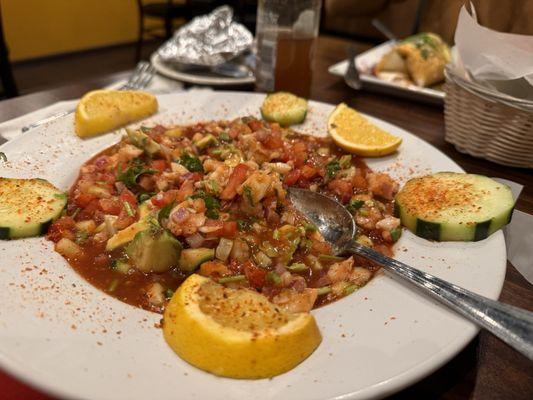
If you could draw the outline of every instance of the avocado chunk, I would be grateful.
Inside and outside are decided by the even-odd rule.
[[[216,138],[211,134],[208,134],[199,140],[194,143],[199,149],[207,148],[208,147],[218,144],[218,142]]]
[[[182,247],[181,243],[169,233],[163,230],[155,232],[153,230],[147,229],[136,234],[132,242],[126,248],[126,252],[134,266],[142,272],[162,272],[166,271],[172,267],[177,266],[180,259],[180,255]]]
[[[148,228],[148,224],[146,220],[150,213],[150,208],[147,202],[143,202],[139,207],[139,221],[138,221],[123,229],[114,234],[111,238],[109,238],[106,244],[106,251],[112,251],[117,248],[125,245],[133,240],[136,234]]]
[[[132,144],[137,147],[146,151],[150,155],[154,155],[160,151],[160,145],[140,130],[126,129],[127,134]]]
[[[214,259],[215,250],[207,248],[198,248],[194,249],[186,249],[182,251],[179,261],[179,268],[184,271],[191,272],[200,266],[204,262]]]

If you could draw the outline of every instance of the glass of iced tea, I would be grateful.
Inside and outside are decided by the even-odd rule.
[[[257,43],[256,90],[265,92],[280,91],[287,91],[305,97],[309,97],[312,77],[312,67],[316,38],[318,34],[321,0],[259,0],[258,4],[256,36]]]

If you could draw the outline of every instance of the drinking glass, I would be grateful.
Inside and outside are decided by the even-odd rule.
[[[258,0],[256,36],[257,43],[256,90],[265,92],[280,91],[287,91],[305,97],[309,97],[312,77],[312,65],[319,26],[321,0]]]

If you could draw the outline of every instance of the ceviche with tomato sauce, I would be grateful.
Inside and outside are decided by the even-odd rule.
[[[122,301],[160,313],[177,287],[192,273],[204,275],[230,287],[250,287],[265,295],[274,303],[292,312],[303,312],[349,294],[366,284],[378,268],[359,257],[337,257],[314,226],[292,208],[287,196],[287,186],[294,186],[324,193],[337,199],[350,210],[359,228],[358,241],[388,255],[401,232],[399,219],[393,217],[393,199],[399,185],[387,175],[371,171],[360,158],[342,152],[328,139],[298,133],[291,129],[250,117],[227,121],[203,122],[188,126],[155,127],[132,130],[117,144],[105,150],[82,166],[78,178],[70,191],[66,211],[49,229],[48,238],[55,242],[55,249],[89,282]]]

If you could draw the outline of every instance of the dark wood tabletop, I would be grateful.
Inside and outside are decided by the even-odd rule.
[[[422,104],[403,99],[349,89],[341,78],[328,74],[327,70],[329,66],[345,58],[345,49],[349,42],[343,39],[321,36],[318,42],[312,86],[312,99],[335,104],[343,102],[359,110],[399,126],[427,141],[450,157],[468,172],[509,179],[525,186],[516,206],[518,210],[533,214],[533,171],[502,166],[460,153],[444,140],[445,127],[442,107]],[[447,364],[420,382],[395,395],[394,399],[473,399],[485,400],[496,399],[533,399],[533,363],[491,335],[482,331],[468,346]],[[0,123],[7,120],[60,101],[79,97],[89,90],[99,88],[126,77],[129,71],[120,73],[28,95],[0,102]],[[533,311],[533,287],[508,263],[506,276],[500,300],[506,303]],[[0,399],[52,399],[45,394],[40,393],[0,371]],[[355,44],[360,51],[365,50],[369,45]]]

